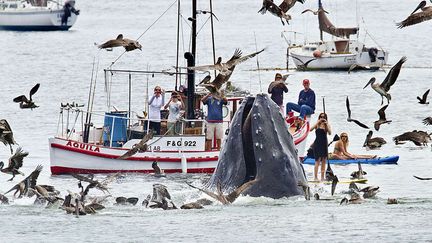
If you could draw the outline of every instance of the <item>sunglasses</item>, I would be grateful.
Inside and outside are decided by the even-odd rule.
[[[339,137],[342,137],[340,138],[345,137],[349,137],[345,135],[343,135]]]

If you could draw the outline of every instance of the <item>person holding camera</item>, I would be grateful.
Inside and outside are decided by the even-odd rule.
[[[207,106],[207,125],[205,145],[205,150],[211,150],[212,146],[212,139],[216,136],[216,149],[220,150],[221,144],[221,140],[223,136],[223,110],[222,112],[223,105],[227,105],[227,99],[224,97],[220,99],[214,97],[209,93],[201,99],[202,103]]]
[[[149,121],[149,129],[153,130],[154,131],[156,135],[160,135],[161,123],[161,108],[164,104],[164,92],[159,85],[154,88],[154,93],[152,97],[149,100],[149,111],[148,115]]]
[[[328,122],[327,113],[320,113],[317,123],[311,127],[310,131],[315,130],[316,139],[313,143],[313,148],[315,161],[314,174],[314,180],[318,182],[318,168],[321,163],[321,181],[325,181],[326,160],[328,156],[328,143],[327,134],[331,136],[331,128]]]
[[[171,95],[171,99],[169,101],[164,107],[165,109],[169,108],[169,113],[167,123],[168,135],[176,135],[180,133],[181,125],[180,121],[179,120],[181,116],[181,110],[184,109],[184,105],[183,101],[181,97],[177,92],[173,91]]]

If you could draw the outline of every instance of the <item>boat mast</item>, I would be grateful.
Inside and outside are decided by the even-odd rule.
[[[319,28],[320,30],[320,40],[323,41],[323,30],[322,32],[321,28]],[[319,0],[318,3],[318,10],[323,7],[322,6],[321,0]]]
[[[193,66],[195,66],[196,48],[196,38],[197,30],[196,26],[197,14],[197,4],[196,0],[192,0],[192,15],[191,19],[192,23],[192,45],[191,52],[187,52],[183,55],[187,60],[187,65],[188,67]],[[193,70],[189,70],[188,68],[187,75],[188,79],[187,88],[187,119],[194,119],[195,117],[194,111],[195,85],[195,71]]]

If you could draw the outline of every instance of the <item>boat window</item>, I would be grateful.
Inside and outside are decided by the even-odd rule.
[[[10,3],[9,8],[17,8],[17,4],[15,3],[11,4]]]
[[[313,51],[317,49],[316,48],[310,48],[312,52]]]

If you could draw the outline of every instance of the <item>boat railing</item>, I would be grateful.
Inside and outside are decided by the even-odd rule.
[[[151,119],[139,116],[137,112],[131,111],[129,115],[127,111],[116,111],[112,112],[87,112],[97,120],[101,121],[103,117],[103,124],[99,126],[92,124],[88,124],[89,128],[87,143],[96,144],[112,147],[121,147],[123,144],[132,139],[141,139],[151,129],[149,128]],[[84,117],[87,113],[82,107],[75,104],[61,105],[58,121],[57,132],[56,137],[80,142],[84,142],[84,131],[85,126]],[[174,137],[181,136],[204,136],[207,122],[204,118],[194,119],[189,119],[181,118],[177,120],[180,129],[174,133],[169,131],[168,132],[167,119],[161,119],[161,131],[160,136],[170,136]],[[224,128],[228,128],[230,121],[224,121]]]

